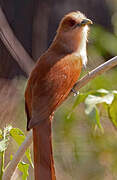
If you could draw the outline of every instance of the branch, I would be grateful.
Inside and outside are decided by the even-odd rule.
[[[74,89],[77,91],[78,90],[84,86],[90,81],[96,77],[107,71],[113,67],[117,65],[117,56],[115,56],[115,57],[102,64],[90,72],[82,78],[74,85]],[[13,174],[14,170],[15,172],[15,168],[16,168],[18,163],[22,157],[26,150],[30,145],[32,141],[32,130],[28,135],[23,143],[19,149],[14,156],[13,159],[6,170],[5,170],[3,178],[3,180],[8,180],[8,176],[9,178],[10,179]],[[29,138],[30,136],[30,140],[29,142]]]
[[[0,39],[2,40],[6,47],[13,57],[17,62],[28,76],[31,71],[34,64],[33,60],[32,59],[28,54],[21,44],[15,36],[7,21],[7,20],[1,8],[0,6]]]
[[[92,71],[88,73],[83,77],[74,85],[73,89],[76,91],[77,91],[84,86],[90,81],[96,77],[102,74],[107,71],[113,67],[117,65],[117,56],[114,57],[106,62],[100,65],[96,68],[92,70]]]
[[[14,173],[17,166],[19,162],[23,156],[27,148],[31,145],[32,141],[32,129],[28,134],[25,140],[19,148],[15,155],[14,156],[12,160],[5,171],[3,175],[3,179],[1,180],[10,180],[13,174]]]

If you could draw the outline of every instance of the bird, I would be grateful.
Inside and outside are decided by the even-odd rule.
[[[50,46],[41,56],[37,61],[29,77],[26,88],[25,93],[25,109],[27,116],[27,130],[33,129],[34,153],[35,165],[38,170],[37,164],[41,162],[40,169],[40,176],[36,171],[35,167],[35,174],[36,172],[35,179],[39,179],[51,180],[49,179],[55,180],[56,178],[54,174],[54,168],[53,161],[51,135],[51,124],[54,114],[56,110],[63,102],[67,98],[69,94],[72,89],[74,85],[77,81],[80,75],[83,66],[86,67],[87,61],[87,54],[86,47],[89,29],[89,25],[93,22],[84,15],[84,14],[79,11],[75,11],[67,14],[61,20],[56,33],[55,37],[52,42]],[[42,160],[38,160],[38,152],[42,155],[40,158]],[[49,174],[49,170],[46,171],[47,167],[51,171]],[[44,155],[46,150],[49,151]],[[38,148],[42,148],[39,152]]]

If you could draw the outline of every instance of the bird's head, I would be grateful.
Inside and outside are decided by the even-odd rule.
[[[83,44],[86,44],[87,36],[88,31],[89,29],[88,25],[92,24],[92,21],[86,18],[86,16],[79,11],[75,11],[77,12],[72,12],[64,16],[59,25],[57,32],[57,39],[59,39],[63,44],[66,48],[70,48],[71,51],[75,51],[81,46],[83,46]]]

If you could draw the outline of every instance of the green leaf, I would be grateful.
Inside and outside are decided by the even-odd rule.
[[[114,95],[111,93],[108,94],[102,97],[92,95],[88,95],[88,96],[85,100],[86,108],[85,113],[88,114],[92,111],[96,104],[102,103],[111,104],[114,98]]]
[[[27,158],[31,164],[34,169],[34,167],[33,162],[32,162],[30,149],[28,148],[25,153]]]
[[[85,101],[86,104],[97,104],[105,102],[107,104],[111,104],[114,98],[114,95],[111,93],[108,94],[102,97],[91,95],[88,96]]]
[[[115,127],[117,128],[117,97],[115,96],[114,100],[110,106],[108,108],[108,113],[111,120]]]
[[[104,89],[100,89],[96,91],[99,93],[104,94],[108,94],[110,92],[108,90]]]
[[[107,99],[111,96],[112,98],[113,94],[112,96],[113,93],[110,93],[108,90],[104,89],[98,89],[100,90],[85,92],[87,93],[80,93],[77,97],[73,105],[72,110],[73,111],[80,103],[84,102],[87,97],[88,96],[92,94],[92,96],[95,94],[99,93],[99,94],[103,95],[107,94],[108,96],[104,98],[108,98]],[[98,96],[93,96],[96,97]],[[101,96],[100,98],[102,98]]]
[[[19,146],[23,143],[26,137],[25,136],[23,132],[18,128],[12,128],[10,132],[10,134],[12,137],[16,142]],[[25,153],[26,156],[30,163],[31,163],[31,164],[33,168],[33,163],[31,159],[31,156],[30,149],[28,148]]]
[[[96,121],[97,126],[103,131],[103,129],[100,122],[100,117],[99,112],[97,107],[95,105],[94,112],[94,113]]]
[[[95,106],[97,105],[95,105],[92,110],[88,115],[91,120],[93,120],[94,125],[96,126],[97,124],[97,127],[101,129],[102,133],[104,132],[103,128],[100,122],[100,115],[97,107]]]
[[[79,104],[85,101],[85,99],[89,94],[90,92],[86,93],[81,93],[78,95],[77,96],[75,101],[71,109],[71,110],[67,116],[67,119],[71,118],[73,112],[76,107],[78,107]]]
[[[20,146],[25,139],[25,135],[24,134],[20,129],[16,128],[12,128],[10,132],[10,134],[15,141],[16,141],[19,146]]]
[[[28,175],[29,175],[28,171],[29,167],[29,164],[22,162],[21,161],[18,165],[18,169],[23,173],[22,176],[22,180],[27,180]]]
[[[112,93],[117,94],[117,90],[113,90]]]
[[[100,117],[98,109],[96,105],[100,103],[105,103],[109,105],[113,102],[114,96],[114,94],[110,93],[107,94],[107,95],[100,97],[101,96],[88,95],[86,99],[85,100],[86,107],[85,112],[86,114],[90,116],[91,120],[92,118],[96,124],[102,131],[103,133],[103,129],[100,122]],[[107,92],[105,91],[100,91],[102,93],[106,92],[105,93]]]
[[[3,134],[1,128],[0,130],[0,139],[4,138],[3,137]]]
[[[73,105],[72,110],[73,111],[80,103],[84,102],[85,98],[89,95],[90,91],[89,93],[80,93],[77,97]]]
[[[13,155],[11,153],[10,158],[11,161],[13,159]]]

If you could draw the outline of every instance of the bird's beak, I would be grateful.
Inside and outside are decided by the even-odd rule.
[[[80,24],[80,26],[90,25],[94,23],[89,19],[84,19]]]
[[[74,29],[78,27],[82,27],[86,25],[90,25],[94,23],[89,19],[83,19],[81,22],[81,23],[76,24],[74,27]]]

